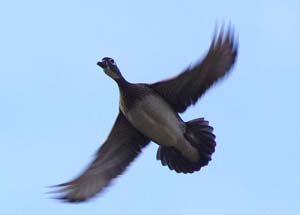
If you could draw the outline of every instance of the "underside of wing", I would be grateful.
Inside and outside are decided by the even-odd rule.
[[[155,83],[149,86],[167,100],[166,101],[174,108],[175,111],[180,113],[185,111],[187,107],[196,102],[206,91],[209,88],[228,73],[234,64],[236,59],[238,48],[237,41],[235,38],[233,31],[230,26],[224,34],[223,26],[219,34],[215,34],[208,51],[206,55],[203,59],[193,66],[188,68],[176,77]]]
[[[57,186],[61,188],[58,192],[63,194],[58,198],[70,202],[79,202],[87,200],[103,190],[103,188],[107,187],[113,179],[122,173],[126,168],[138,155],[143,147],[145,147],[150,141],[141,134],[129,123],[121,112],[120,112],[110,133],[107,139],[98,151],[95,158],[88,168],[78,177],[69,182],[58,185]]]

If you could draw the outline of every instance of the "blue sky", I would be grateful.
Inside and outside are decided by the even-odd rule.
[[[0,124],[1,214],[90,214],[94,213],[109,214],[215,214],[248,215],[259,214],[300,214],[300,175],[299,171],[300,157],[299,95],[300,89],[300,42],[300,2],[296,0],[278,1],[250,1],[246,2],[234,0],[222,1],[123,1],[57,1],[16,1],[0,2],[0,67],[0,99]],[[118,178],[109,189],[97,198],[87,203],[74,205],[62,203],[50,197],[47,186],[67,181],[79,174],[90,161],[94,153],[108,134],[118,111],[118,90],[116,84],[96,66],[96,62],[104,56],[111,56],[116,60],[125,77],[132,82],[152,82],[175,75],[188,65],[203,56],[209,46],[216,24],[220,24],[232,22],[239,37],[239,53],[236,65],[230,76],[207,93],[197,104],[182,115],[185,121],[203,116],[214,126],[217,137],[217,149],[209,166],[192,175],[178,175],[155,161],[156,145],[150,144],[122,177]]]

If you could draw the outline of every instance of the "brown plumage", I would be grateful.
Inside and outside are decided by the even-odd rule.
[[[184,112],[188,106],[195,103],[206,91],[209,88],[216,82],[229,72],[231,67],[234,65],[236,58],[238,48],[231,28],[224,36],[223,27],[218,37],[214,36],[209,49],[205,57],[192,67],[189,67],[176,77],[163,81],[158,82],[151,85],[150,86],[168,101],[175,110],[180,113]]]
[[[116,177],[121,174],[132,161],[136,158],[143,148],[151,141],[160,145],[157,154],[157,159],[161,160],[162,164],[179,173],[191,173],[199,170],[211,160],[211,156],[215,150],[215,135],[212,133],[213,129],[204,118],[195,119],[185,123],[178,114],[184,112],[188,106],[195,103],[211,86],[226,75],[232,67],[236,59],[238,47],[231,27],[225,33],[222,28],[219,34],[214,36],[209,49],[205,57],[195,65],[186,69],[179,75],[173,78],[152,84],[133,84],[126,81],[123,77],[114,60],[107,57],[102,59],[98,64],[108,76],[115,80],[119,87],[120,91],[120,110],[118,116],[110,133],[106,140],[97,152],[93,162],[90,165],[80,176],[69,182],[58,185],[62,194],[59,198],[71,202],[80,202],[90,198],[99,193]]]

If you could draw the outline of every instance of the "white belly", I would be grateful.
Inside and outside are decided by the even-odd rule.
[[[150,95],[145,97],[141,100],[136,103],[129,111],[124,111],[124,107],[120,106],[121,110],[132,125],[137,129],[144,135],[152,140],[158,144],[162,145],[171,146],[171,145],[176,147],[179,142],[183,139],[184,123],[180,119],[176,112],[174,112],[168,104],[161,98],[153,95]]]

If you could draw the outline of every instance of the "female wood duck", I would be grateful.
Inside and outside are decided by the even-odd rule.
[[[73,202],[79,202],[90,198],[104,189],[112,180],[123,172],[126,168],[140,153],[142,149],[151,141],[159,145],[156,157],[161,161],[162,165],[167,166],[178,173],[192,173],[200,170],[200,168],[208,164],[215,149],[215,135],[212,133],[213,129],[204,118],[200,118],[185,122],[181,118],[178,113],[184,112],[188,106],[195,103],[206,91],[210,87],[218,80],[225,76],[231,69],[236,59],[238,46],[231,27],[224,34],[223,27],[218,36],[214,36],[209,49],[204,59],[192,67],[188,68],[176,77],[152,84],[132,84],[125,80],[115,62],[112,58],[106,57],[97,63],[104,71],[104,72],[116,82],[119,88],[120,94],[119,114],[108,137],[98,151],[94,160],[91,164],[80,176],[69,182],[58,185],[63,188],[58,191],[63,193],[60,198],[66,201]]]

